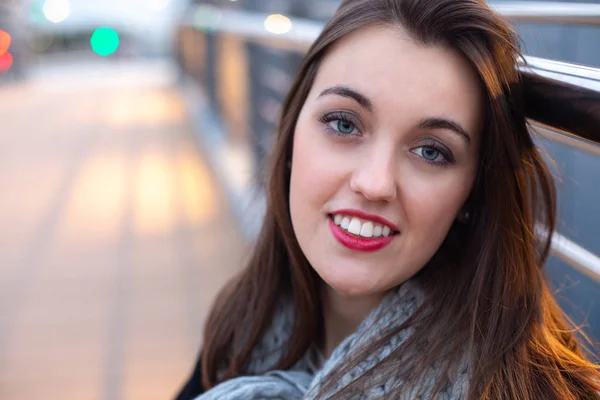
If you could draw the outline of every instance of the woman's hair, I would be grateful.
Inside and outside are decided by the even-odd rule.
[[[295,237],[289,211],[290,164],[296,122],[319,69],[320,62],[333,44],[350,33],[368,26],[376,25],[405,30],[418,43],[424,46],[449,46],[462,55],[476,71],[485,94],[484,121],[477,176],[467,204],[471,217],[467,224],[455,223],[435,256],[415,277],[426,288],[427,300],[420,312],[399,329],[410,325],[416,330],[407,343],[378,365],[374,373],[366,373],[337,394],[335,398],[347,398],[392,376],[403,376],[415,383],[430,363],[443,363],[447,377],[464,356],[469,361],[471,380],[469,399],[561,399],[599,398],[600,382],[598,367],[585,359],[577,342],[577,332],[558,306],[547,285],[543,269],[550,247],[550,234],[555,228],[555,189],[552,178],[533,140],[526,123],[520,78],[516,65],[520,60],[517,36],[507,23],[493,12],[480,0],[345,0],[308,51],[282,107],[282,114],[268,179],[266,216],[246,269],[224,288],[218,297],[206,324],[202,359],[203,383],[208,389],[220,382],[243,374],[254,348],[270,324],[276,303],[285,295],[291,295],[295,309],[295,327],[285,355],[279,362],[278,369],[290,368],[321,336],[323,327],[319,278],[305,257]],[[359,356],[328,379],[331,383],[385,341],[387,336],[379,343],[371,343]],[[400,362],[403,352],[419,349],[419,356]],[[435,387],[440,388],[445,384],[442,377]]]

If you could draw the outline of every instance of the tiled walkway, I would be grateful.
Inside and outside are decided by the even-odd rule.
[[[213,296],[228,277],[239,270],[244,251],[242,238],[216,181],[192,141],[182,103],[166,78],[157,72],[126,72],[141,79],[124,78],[122,69],[104,77],[63,73],[28,85],[0,87],[0,399],[33,400],[143,400],[171,398],[189,372],[200,344],[202,324]]]

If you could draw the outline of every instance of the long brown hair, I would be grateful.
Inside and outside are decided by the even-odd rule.
[[[317,74],[320,62],[332,44],[349,33],[374,24],[404,29],[420,44],[452,46],[477,70],[485,96],[485,119],[477,178],[467,203],[472,216],[467,224],[455,223],[436,255],[415,277],[426,287],[427,303],[422,313],[408,321],[416,330],[410,341],[369,373],[359,378],[334,397],[348,398],[394,374],[417,380],[429,363],[441,361],[449,373],[460,357],[467,357],[471,379],[469,399],[561,399],[600,398],[600,375],[596,366],[585,359],[571,324],[557,305],[548,288],[542,267],[549,253],[550,235],[555,226],[555,190],[552,178],[529,132],[525,117],[520,78],[515,65],[520,59],[518,38],[508,24],[479,0],[345,0],[308,52],[284,103],[267,186],[267,207],[261,231],[246,268],[222,290],[206,323],[202,361],[204,387],[210,388],[220,382],[243,374],[252,351],[271,322],[275,305],[283,295],[292,295],[295,309],[295,328],[285,354],[277,368],[286,369],[292,366],[323,333],[319,279],[303,254],[294,235],[289,210],[290,163],[295,126],[301,109]],[[421,349],[420,356],[403,363],[398,362],[411,345]],[[330,383],[361,360],[360,356],[329,378]],[[380,343],[373,343],[360,354],[375,350]],[[445,378],[440,378],[437,388],[442,387]]]

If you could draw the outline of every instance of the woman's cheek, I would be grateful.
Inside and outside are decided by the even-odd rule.
[[[343,147],[338,144],[334,143],[321,126],[313,126],[307,127],[303,125],[299,125],[296,132],[293,155],[294,159],[293,164],[293,175],[296,175],[298,182],[304,189],[316,194],[317,193],[329,192],[338,188],[348,168],[352,161],[350,152],[344,151]]]
[[[406,173],[401,174],[399,180],[401,199],[410,226],[419,231],[424,235],[445,236],[468,194],[468,189],[465,183],[464,171],[456,170],[450,170],[431,173],[425,173],[407,168]]]

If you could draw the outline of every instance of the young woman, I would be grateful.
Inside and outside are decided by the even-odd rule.
[[[267,211],[259,237],[246,269],[221,292],[206,323],[203,348],[196,373],[181,396],[203,393],[198,399],[532,399],[599,399],[600,384],[598,367],[585,359],[574,333],[549,291],[543,270],[555,221],[555,188],[526,124],[516,63],[519,59],[517,39],[510,27],[480,0],[346,0],[308,52],[285,101],[269,179]]]

